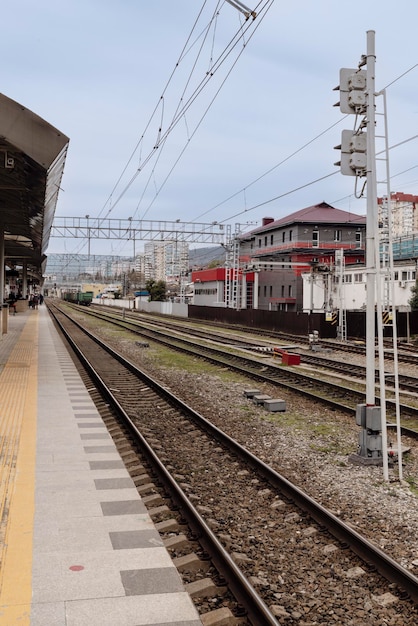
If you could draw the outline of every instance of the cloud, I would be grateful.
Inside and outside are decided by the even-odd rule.
[[[366,200],[355,200],[353,178],[336,174],[309,186],[310,182],[334,172],[338,155],[332,148],[340,142],[341,129],[353,127],[354,115],[347,119],[333,106],[339,95],[331,90],[338,83],[339,67],[356,67],[367,46],[366,30],[376,31],[376,90],[391,84],[387,90],[389,144],[401,143],[417,133],[416,74],[414,48],[418,7],[409,0],[398,0],[395,11],[392,1],[367,1],[359,8],[330,1],[295,0],[292,4],[275,1],[264,19],[254,22],[257,30],[234,50],[197,96],[154,155],[153,146],[158,140],[160,127],[164,131],[202,80],[204,84],[217,57],[240,28],[246,28],[241,16],[229,3],[222,4],[213,29],[203,34],[217,3],[162,0],[147,3],[130,0],[72,0],[71,4],[49,0],[17,0],[2,7],[3,33],[0,43],[3,93],[31,109],[70,137],[70,147],[56,215],[97,214],[121,193],[131,179],[135,179],[111,214],[125,217],[146,211],[148,219],[192,219],[204,212],[207,220],[258,221],[267,214],[277,217],[323,200],[331,203],[341,198],[340,206],[362,214]],[[390,151],[395,190],[417,193],[416,140]],[[185,44],[202,5],[205,9],[197,30]],[[126,166],[118,191],[111,192]],[[50,240],[54,251],[64,242]],[[196,61],[196,77],[187,80]],[[185,45],[183,61],[175,66]],[[148,158],[142,172],[136,172]],[[276,202],[262,204],[278,196]],[[138,144],[133,160],[128,162]]]

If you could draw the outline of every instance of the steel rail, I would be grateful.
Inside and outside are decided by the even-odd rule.
[[[135,372],[171,403],[180,408],[201,427],[209,432],[258,472],[286,497],[290,501],[313,518],[319,525],[344,545],[347,544],[356,555],[369,566],[373,566],[385,578],[396,584],[400,591],[408,595],[414,602],[418,604],[418,578],[371,542],[365,538],[308,495],[246,449],[228,435],[212,424],[205,418],[186,404],[139,369],[132,363],[116,352],[75,321],[70,320],[96,343],[128,368],[131,372]],[[109,398],[116,407],[120,406],[118,401],[114,398],[110,391],[105,391]],[[232,561],[225,570],[227,578],[229,567],[233,565],[233,570],[238,569]],[[219,544],[219,556],[224,553],[224,548]],[[254,622],[259,626],[269,622]],[[181,492],[181,498],[186,498],[185,494]],[[173,482],[176,490],[180,488]],[[189,504],[187,510],[194,508]],[[201,524],[197,518],[196,524]],[[203,530],[206,525],[203,521]]]
[[[302,373],[278,368],[256,360],[223,350],[200,344],[198,348],[193,342],[184,338],[176,337],[160,330],[155,330],[141,326],[139,321],[130,321],[105,312],[82,311],[86,314],[100,318],[109,320],[114,324],[146,337],[153,339],[166,346],[186,352],[200,358],[206,359],[215,364],[221,364],[243,374],[275,385],[279,385],[293,392],[297,389],[297,392],[313,400],[321,402],[333,408],[355,415],[356,405],[365,402],[365,393]],[[326,391],[340,396],[349,395],[354,406],[348,406],[339,401],[310,391],[301,387],[301,383],[317,388],[321,386]],[[401,413],[413,416],[418,416],[418,407],[400,404]],[[395,401],[386,398],[387,406],[395,410]],[[266,370],[270,370],[271,376],[265,374]],[[263,368],[265,373],[256,370]],[[178,346],[175,345],[174,341],[178,341]],[[376,397],[376,404],[380,399]]]
[[[146,458],[174,501],[181,507],[182,514],[187,520],[198,536],[198,541],[209,554],[215,566],[225,579],[236,599],[245,609],[254,626],[278,626],[277,620],[219,541],[158,457],[89,360],[85,356],[53,312],[49,306],[50,311],[64,336],[77,356],[93,379],[103,395],[128,427]],[[114,357],[132,372],[140,376],[143,381],[188,414],[194,414],[193,410],[167,391],[154,380],[105,344],[75,321],[70,320],[92,340]]]

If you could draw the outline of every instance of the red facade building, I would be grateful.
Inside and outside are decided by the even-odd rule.
[[[336,250],[342,251],[343,261],[346,265],[364,263],[365,251],[366,217],[341,210],[324,202],[298,211],[280,219],[264,218],[261,226],[239,236],[234,243],[239,249],[239,262],[233,267],[193,272],[192,277],[195,287],[194,304],[206,306],[227,306],[232,284],[237,308],[256,308],[271,310],[301,311],[303,307],[303,284],[300,274],[311,271],[319,271],[335,263]]]

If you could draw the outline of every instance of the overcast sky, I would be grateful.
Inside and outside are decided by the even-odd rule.
[[[367,30],[375,30],[376,68],[376,91],[387,88],[389,146],[401,144],[390,151],[391,190],[418,194],[418,162],[417,139],[412,139],[418,132],[418,63],[417,44],[418,4],[413,0],[365,0],[361,3],[344,3],[328,0],[244,1],[250,8],[261,12],[256,19],[246,21],[238,10],[223,0],[17,0],[2,3],[2,35],[0,39],[0,91],[39,115],[71,138],[56,215],[209,222],[220,221],[245,231],[260,225],[263,215],[277,219],[297,210],[324,201],[338,208],[360,214],[366,213],[366,199],[354,198],[354,177],[342,176],[334,165],[340,154],[332,148],[340,143],[341,130],[353,128],[355,116],[345,117],[334,104],[340,97],[333,89],[338,84],[340,67],[356,67],[367,48]],[[87,252],[86,242],[51,238],[48,252]],[[131,254],[130,247],[115,241],[91,245],[92,254]],[[384,162],[379,163],[378,181],[385,179]],[[378,184],[378,196],[386,194],[386,184]],[[377,98],[377,112],[383,112],[383,97]],[[384,148],[383,139],[377,139],[377,152]],[[378,124],[383,128],[383,117],[378,115]],[[233,39],[238,45],[227,48]]]

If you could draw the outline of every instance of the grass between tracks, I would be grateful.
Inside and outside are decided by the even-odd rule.
[[[125,352],[124,347],[129,346],[127,357],[131,360],[136,361],[140,369],[143,362],[144,369],[149,365],[196,375],[202,381],[197,384],[205,385],[205,376],[216,378],[227,384],[241,384],[248,388],[253,386],[257,388],[257,383],[251,383],[249,379],[226,368],[220,368],[201,359],[181,353],[128,331],[111,327],[108,323],[80,314],[86,326],[98,334],[104,333],[107,338],[120,347],[120,352]],[[266,413],[260,416],[260,412],[251,402],[237,402],[235,410],[242,421],[262,419],[294,433],[299,431],[304,436],[308,435],[309,447],[316,454],[333,456],[335,465],[346,466],[346,462],[340,457],[346,457],[353,452],[356,439],[348,446],[341,438],[341,423],[327,415],[327,411],[310,406],[308,409],[304,402],[299,406],[292,407],[290,400],[285,413]],[[406,480],[409,484],[411,492],[418,495],[418,478],[409,476]],[[411,428],[418,428],[418,420],[401,420]],[[406,454],[404,461],[407,467],[411,462]],[[150,347],[139,347],[137,343],[148,343]]]

